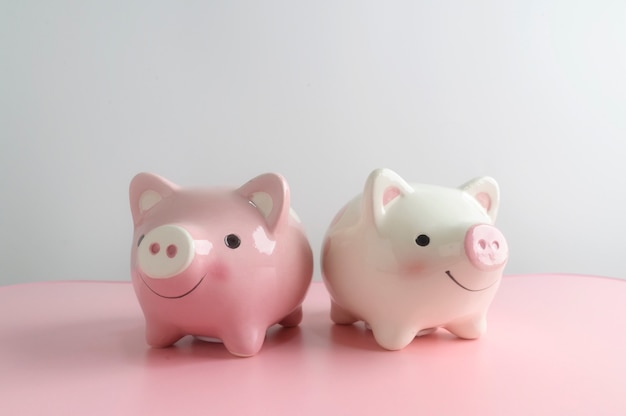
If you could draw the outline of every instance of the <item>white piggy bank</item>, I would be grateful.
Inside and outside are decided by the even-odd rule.
[[[331,319],[338,324],[351,324],[362,319],[371,328],[378,345],[390,350],[401,350],[416,337],[442,327],[461,338],[472,339],[479,337],[486,329],[487,310],[498,289],[508,256],[508,245],[502,233],[492,225],[496,217],[499,203],[499,190],[496,182],[488,177],[477,178],[458,188],[448,188],[419,184],[409,184],[393,171],[386,169],[372,171],[366,182],[363,193],[348,203],[336,216],[326,234],[322,252],[322,274],[331,297]]]

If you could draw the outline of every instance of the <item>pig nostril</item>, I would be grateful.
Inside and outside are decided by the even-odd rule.
[[[499,241],[494,241],[492,242],[492,246],[495,250],[499,250],[500,246],[498,242]]]
[[[485,240],[483,239],[479,240],[478,243],[479,247],[483,250],[486,248],[487,244]]]
[[[160,249],[160,245],[157,243],[152,243],[149,248],[151,254],[155,255],[159,253]]]
[[[172,245],[174,244],[170,245],[169,245],[166,250],[166,253],[169,258],[171,258],[175,257],[177,253],[177,249],[176,245]]]

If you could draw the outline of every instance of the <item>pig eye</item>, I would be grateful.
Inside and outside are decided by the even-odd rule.
[[[416,244],[422,247],[423,247],[427,246],[430,242],[430,237],[424,234],[419,234],[415,240]]]
[[[141,235],[138,240],[137,244],[138,248],[139,246],[143,240],[145,236],[146,235]]]
[[[224,240],[225,244],[228,248],[235,249],[239,247],[241,243],[241,242],[240,238],[236,235],[234,234],[230,234],[226,236]]]

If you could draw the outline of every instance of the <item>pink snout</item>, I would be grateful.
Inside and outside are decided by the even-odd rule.
[[[508,258],[508,245],[504,236],[497,228],[491,225],[483,224],[479,224],[470,228],[467,233],[465,239],[465,252],[472,264],[479,269],[487,271],[497,269],[503,266],[506,262]]]

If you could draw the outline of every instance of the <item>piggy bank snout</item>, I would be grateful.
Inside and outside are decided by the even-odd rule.
[[[162,225],[150,231],[140,238],[138,244],[137,253],[138,265],[142,272],[151,278],[158,279],[165,279],[176,275],[187,269],[191,263],[194,257],[194,244],[193,239],[187,230],[177,225]]]
[[[465,238],[465,251],[467,256],[472,264],[479,269],[487,271],[498,269],[504,265],[508,258],[508,245],[504,236],[496,227],[486,224],[478,224],[470,228],[467,232]]]

